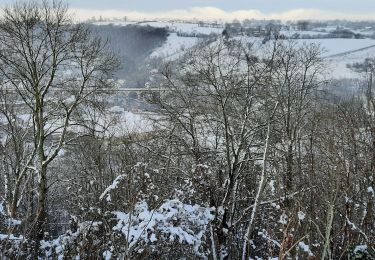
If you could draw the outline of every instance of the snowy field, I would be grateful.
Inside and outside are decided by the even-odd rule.
[[[375,58],[375,45],[374,47],[368,48],[364,50],[358,51],[353,52],[328,58],[326,60],[331,72],[331,77],[335,79],[350,78],[361,78],[365,75],[355,72],[346,66],[347,64],[351,64],[363,62],[367,58]]]
[[[335,55],[344,54],[345,54],[349,52],[356,51],[371,46],[375,46],[375,40],[373,39],[338,39],[334,38],[336,39],[302,39],[297,41],[309,44],[312,43],[320,44],[324,51],[323,57],[327,57]]]
[[[323,57],[327,63],[330,76],[335,79],[346,78],[358,78],[363,76],[347,68],[347,64],[352,64],[357,62],[361,62],[368,57],[375,57],[375,39],[334,39],[306,39],[294,40],[301,44],[319,44],[323,51]],[[176,59],[187,49],[192,47],[198,43],[198,38],[192,37],[180,37],[175,33],[171,33],[165,44],[154,51],[151,56],[156,57],[157,56],[168,59]],[[261,38],[239,36],[233,38],[244,43],[254,42],[261,47]]]
[[[179,54],[183,53],[183,51],[194,46],[195,45],[199,42],[199,38],[195,37],[182,37],[177,35],[177,33],[171,33],[168,37],[166,42],[160,47],[154,50],[152,54],[149,56],[153,57],[172,58],[177,58]]]
[[[111,113],[116,115],[116,120],[118,124],[113,125],[109,130],[110,133],[115,136],[121,136],[127,133],[135,133],[148,132],[152,130],[152,123],[148,118],[150,115],[146,113],[127,111],[121,107],[115,106],[110,109]]]

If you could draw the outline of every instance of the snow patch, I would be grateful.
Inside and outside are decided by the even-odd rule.
[[[310,249],[309,245],[307,245],[302,241],[298,243],[298,247],[303,251],[309,254],[309,256],[314,256]]]
[[[101,200],[105,197],[106,197],[106,201],[109,202],[111,201],[111,196],[110,192],[118,187],[119,184],[121,180],[123,180],[125,177],[125,175],[123,174],[116,177],[116,178],[111,185],[106,188],[104,192],[100,195],[99,200]]]
[[[0,215],[6,215],[5,212],[5,210],[3,204],[5,202],[1,202],[0,205]]]
[[[178,57],[183,54],[186,49],[190,49],[198,43],[198,38],[194,37],[181,37],[176,34],[178,33],[171,33],[168,37],[165,43],[160,47],[154,50],[152,54],[149,56],[153,57],[157,57],[173,59]]]
[[[275,193],[275,188],[274,183],[275,185],[275,180],[271,180],[269,183],[270,188],[271,190],[271,194],[274,195]]]
[[[108,250],[103,253],[103,258],[106,260],[111,260],[112,258],[112,252]]]
[[[374,191],[373,186],[372,188],[371,186],[367,188],[367,192],[373,195],[371,196],[374,196]]]
[[[280,220],[278,222],[284,225],[286,225],[288,222],[288,218],[286,214],[284,213],[280,216]]]
[[[10,240],[19,241],[24,240],[24,237],[22,236],[18,236],[18,237],[13,235],[13,234],[8,235],[6,234],[0,234],[0,241],[6,240]]]
[[[301,222],[302,221],[305,219],[306,214],[304,212],[300,211],[296,214],[298,214],[298,218]]]
[[[16,226],[21,225],[22,221],[16,219],[10,218],[5,220],[5,224],[8,226]]]
[[[362,253],[366,252],[368,247],[366,246],[368,245],[359,245],[357,246],[356,246],[353,252],[355,253],[353,254],[356,254],[360,252],[364,252]]]

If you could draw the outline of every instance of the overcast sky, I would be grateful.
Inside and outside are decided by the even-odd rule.
[[[375,0],[69,0],[69,5],[80,18],[83,19],[100,15],[104,17],[113,16],[121,17],[126,16],[131,19],[168,18],[176,18],[189,19],[193,18],[202,19],[225,19],[223,20],[254,18],[260,19],[264,18],[287,19],[351,19],[362,20],[375,19]],[[0,0],[0,4],[12,3],[15,0]]]

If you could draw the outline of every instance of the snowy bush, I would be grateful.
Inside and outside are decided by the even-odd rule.
[[[72,258],[77,257],[84,258],[88,258],[101,255],[106,259],[121,259],[126,256],[128,257],[135,256],[139,257],[145,254],[162,253],[164,248],[179,246],[186,252],[190,252],[193,255],[201,257],[205,256],[201,246],[205,239],[205,236],[209,223],[214,219],[210,209],[196,205],[185,204],[178,200],[167,200],[159,207],[153,210],[149,208],[146,202],[141,202],[137,203],[133,211],[128,213],[120,211],[115,211],[101,216],[104,222],[96,221],[83,221],[79,223],[75,223],[76,230],[70,230],[57,238],[49,241],[45,240],[40,242],[40,249],[45,259],[63,259],[67,257]]]
[[[145,245],[150,244],[154,244],[158,241],[169,243],[177,242],[181,244],[185,244],[193,248],[196,253],[200,256],[200,248],[208,225],[214,218],[209,209],[195,205],[184,204],[178,200],[168,200],[161,205],[158,209],[150,210],[145,202],[141,202],[137,204],[133,213],[114,212],[118,221],[117,225],[112,229],[121,232],[125,240],[128,242],[130,251],[134,247],[140,248]]]
[[[5,203],[1,201],[0,206],[0,253],[1,251],[0,258],[2,259],[10,257],[11,259],[14,254],[18,254],[24,246],[28,241],[21,235],[17,234],[18,232],[17,228],[23,223],[19,220],[11,218],[7,215],[5,208]]]

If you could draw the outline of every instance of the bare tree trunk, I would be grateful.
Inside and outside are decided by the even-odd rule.
[[[286,171],[286,194],[292,190],[293,174],[293,158],[294,160],[293,151],[293,145],[291,140],[289,140],[287,156],[286,157],[287,168]]]
[[[17,179],[13,190],[13,194],[11,200],[9,208],[9,214],[11,218],[16,218],[17,212],[17,207],[19,195],[20,189],[20,179]]]
[[[329,260],[331,255],[330,250],[330,242],[332,227],[334,215],[334,200],[332,203],[331,201],[328,208],[327,217],[326,228],[324,245],[321,259],[324,260],[328,258]]]
[[[217,260],[217,251],[215,243],[213,229],[211,224],[210,227],[210,232],[211,244],[211,248],[212,252],[213,260]]]
[[[250,221],[247,228],[244,238],[243,246],[242,251],[242,260],[246,260],[247,246],[247,242],[249,241],[249,237],[251,234],[253,230],[253,226],[260,201],[266,182],[267,177],[266,168],[267,162],[266,164],[268,148],[270,132],[270,122],[268,122],[267,131],[267,133],[263,155],[263,164],[260,181],[252,210]]]
[[[35,231],[36,229],[36,234],[35,234],[38,239],[43,239],[45,227],[46,217],[46,206],[47,184],[46,176],[47,172],[47,167],[43,164],[39,173],[38,194],[39,192],[38,201],[38,206],[37,213]]]

